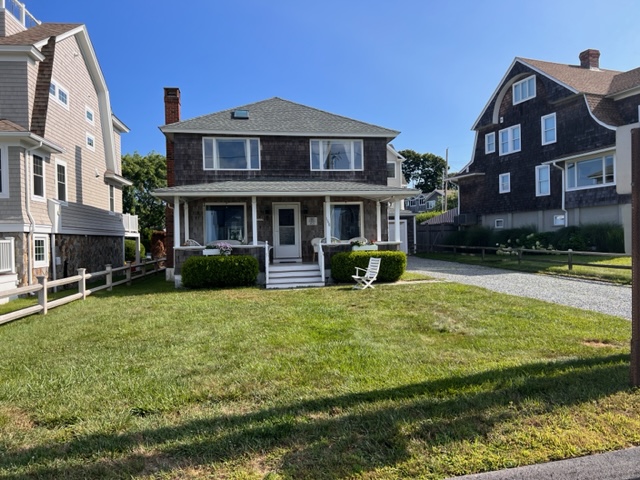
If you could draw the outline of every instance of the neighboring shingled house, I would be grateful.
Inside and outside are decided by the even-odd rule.
[[[589,49],[580,53],[580,65],[570,65],[520,58],[514,60],[473,126],[476,133],[475,147],[471,162],[453,179],[460,185],[460,215],[458,220],[461,225],[481,224],[493,228],[509,228],[534,225],[542,232],[565,226],[609,222],[624,225],[626,249],[630,251],[631,229],[631,167],[630,130],[639,126],[640,83],[640,67],[627,72],[601,69],[599,63],[600,51]]]
[[[121,176],[120,135],[128,131],[127,127],[112,114],[107,87],[85,27],[79,24],[39,23],[20,3],[7,0],[5,8],[0,8],[0,283],[13,286],[34,283],[37,275],[47,275],[52,278],[74,275],[79,266],[95,272],[107,264],[122,265],[125,235],[137,237],[137,217],[122,216],[122,186],[131,184]]]
[[[259,258],[264,283],[268,286],[323,285],[330,253],[341,248],[350,248],[349,240],[357,236],[376,241],[380,248],[398,249],[398,243],[387,243],[389,204],[393,202],[394,238],[400,238],[400,207],[403,199],[418,192],[388,181],[388,160],[395,161],[388,145],[399,132],[326,112],[279,98],[275,98],[183,121],[180,117],[180,91],[176,88],[165,88],[165,125],[160,128],[167,138],[168,187],[156,190],[155,195],[167,201],[173,207],[167,218],[167,229],[169,273],[179,282],[181,265],[187,256],[202,253],[194,243],[202,245],[218,240],[230,240],[241,244],[238,248]],[[333,239],[333,246],[315,250],[312,240]],[[272,247],[270,255],[265,255],[266,243]],[[276,264],[280,264],[276,282]]]

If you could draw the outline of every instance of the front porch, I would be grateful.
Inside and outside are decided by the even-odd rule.
[[[411,190],[385,186],[343,182],[298,182],[230,181],[196,186],[173,187],[157,190],[155,194],[173,204],[173,215],[167,221],[167,234],[173,241],[173,263],[168,274],[179,286],[181,266],[189,255],[200,255],[208,243],[231,241],[234,254],[251,254],[259,260],[261,274],[258,280],[269,288],[274,284],[269,266],[281,264],[316,264],[320,274],[319,284],[326,284],[329,278],[330,258],[335,252],[351,250],[350,239],[361,236],[377,244],[379,248],[398,250],[400,242],[389,242],[389,209],[393,211],[395,238],[400,238],[400,206],[402,198],[415,193]],[[317,253],[312,244],[312,239],[322,239]]]

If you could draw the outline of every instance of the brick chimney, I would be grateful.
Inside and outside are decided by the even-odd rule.
[[[180,90],[176,87],[164,87],[164,94],[165,116],[165,124],[175,123],[180,121]],[[173,236],[174,232],[173,211],[168,204],[165,213],[166,238],[165,242],[166,248],[166,266],[170,268],[174,267],[173,245],[174,241]],[[175,169],[174,144],[173,135],[166,135],[166,154],[167,176],[167,187],[175,186]]]
[[[599,50],[593,49],[587,49],[579,54],[580,64],[582,68],[589,69],[599,69],[599,60],[600,54]]]

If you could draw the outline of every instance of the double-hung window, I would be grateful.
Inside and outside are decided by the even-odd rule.
[[[237,240],[242,241],[246,240],[246,223],[245,206],[240,204],[230,205],[206,205],[205,212],[205,243],[221,240]]]
[[[557,139],[556,128],[556,114],[552,113],[541,118],[541,127],[542,145],[545,145],[555,143]]]
[[[56,184],[57,186],[56,191],[57,195],[57,199],[62,202],[67,202],[67,174],[66,163],[65,163],[57,159],[56,164]]]
[[[33,169],[32,176],[32,193],[33,197],[40,200],[44,199],[45,194],[44,179],[44,161],[42,157],[37,155],[33,155],[32,160]]]
[[[536,96],[536,90],[535,75],[533,75],[513,84],[512,90],[513,92],[513,105],[526,101]]]
[[[499,148],[499,155],[504,155],[520,151],[521,147],[520,125],[516,125],[499,131],[499,137],[500,141]]]
[[[255,138],[203,138],[203,148],[204,170],[260,170],[260,152],[259,139]]]
[[[546,196],[550,194],[550,165],[541,165],[535,167],[536,194],[536,196]]]
[[[331,236],[335,237],[341,240],[348,240],[352,238],[362,236],[363,228],[362,222],[363,218],[362,213],[362,203],[341,203],[339,204],[331,203]]]
[[[495,151],[495,132],[491,132],[491,133],[485,135],[485,154],[494,153]]]
[[[613,155],[603,155],[605,156],[584,160],[571,162],[567,162],[566,168],[567,190],[572,190],[597,187],[606,186],[615,184],[615,164]]]
[[[362,140],[310,140],[311,160],[311,170],[363,170],[363,144]]]
[[[510,191],[510,173],[499,174],[499,192],[500,194],[505,193],[509,193]]]

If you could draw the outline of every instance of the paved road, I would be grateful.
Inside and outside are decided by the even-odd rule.
[[[502,293],[533,298],[631,319],[631,287],[626,287],[560,277],[515,272],[487,267],[426,259],[409,256],[407,270],[424,273],[435,278],[482,287]],[[566,460],[478,474],[456,477],[456,480],[640,480],[640,447]]]
[[[482,287],[502,293],[533,298],[555,303],[604,313],[625,318],[631,320],[631,287],[554,276],[525,273],[487,267],[434,260],[409,256],[407,270],[421,272],[435,278]]]

